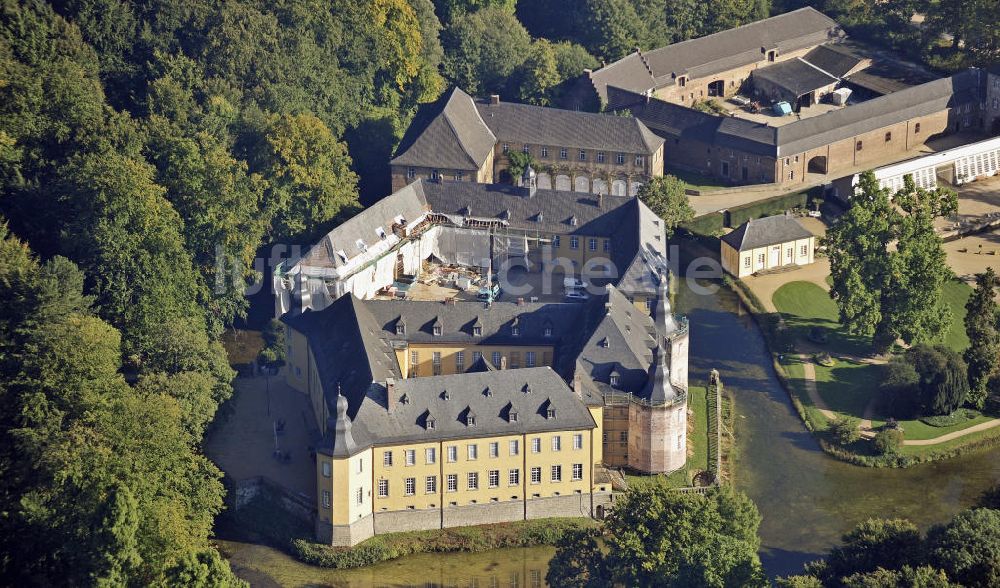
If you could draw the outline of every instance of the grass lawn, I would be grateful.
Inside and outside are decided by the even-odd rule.
[[[783,285],[773,294],[772,303],[781,314],[786,326],[788,340],[807,341],[812,328],[820,327],[826,331],[827,343],[814,345],[827,350],[832,355],[866,356],[870,350],[870,344],[866,338],[851,335],[839,325],[837,307],[824,289],[811,282],[798,281]],[[814,364],[817,392],[832,411],[858,418],[863,416],[865,409],[878,392],[879,366],[838,358],[836,364],[830,367]],[[963,351],[969,344],[964,329],[965,304],[971,292],[970,286],[956,280],[946,284],[942,295],[952,312],[952,323],[943,343],[956,351]],[[826,427],[826,419],[810,401],[805,387],[803,368],[797,359],[785,357],[784,364],[794,390],[805,408],[806,416],[818,431]],[[990,419],[991,417],[979,416],[948,427],[935,427],[917,420],[900,421],[908,439],[929,439],[967,428]],[[940,446],[912,447],[914,452],[938,450]],[[883,424],[876,412],[872,421],[872,426],[877,427]]]
[[[700,386],[694,386],[689,389],[688,403],[689,413],[689,429],[693,423],[693,431],[688,435],[688,439],[690,451],[685,467],[666,476],[653,476],[626,474],[626,481],[630,486],[654,483],[659,483],[671,488],[691,486],[694,475],[708,469],[708,429],[707,388]]]
[[[664,171],[665,175],[672,175],[685,182],[689,188],[701,191],[708,191],[728,187],[730,186],[722,181],[712,177],[702,175],[692,171],[670,167],[666,167]]]

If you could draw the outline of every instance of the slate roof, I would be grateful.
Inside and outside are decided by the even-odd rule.
[[[813,48],[802,58],[809,63],[836,77],[842,77],[862,63],[864,59],[840,44],[830,43]]]
[[[414,378],[396,381],[394,385],[395,407],[387,411],[387,391],[383,381],[376,384],[376,394],[366,399],[358,418],[354,419],[354,430],[364,427],[369,445],[384,445],[466,438],[472,436],[514,435],[561,430],[579,430],[595,428],[596,424],[586,407],[562,378],[549,367],[530,368]],[[548,408],[555,410],[554,417],[548,418]],[[467,424],[470,413],[474,418],[474,425]],[[433,429],[427,426],[428,419],[433,419]],[[511,420],[511,412],[516,414],[516,420]]]
[[[634,118],[574,111],[507,102],[492,103],[488,100],[476,101],[476,107],[486,124],[499,141],[566,147],[576,149],[602,150],[652,155],[663,143],[663,139],[653,133],[640,121]]]
[[[347,255],[348,260],[363,252],[358,245],[359,240],[363,242],[366,248],[383,239],[376,230],[381,229],[385,235],[392,236],[392,226],[397,218],[401,217],[408,223],[418,219],[425,211],[425,203],[417,192],[409,185],[398,191],[377,201],[339,225],[325,236],[307,252],[301,263],[309,266],[335,268],[346,264],[337,252],[342,251]]]
[[[741,225],[736,229],[725,235],[721,239],[738,251],[745,251],[806,238],[814,236],[811,232],[804,228],[794,217],[783,214],[757,219],[751,219]]]
[[[341,429],[341,446],[351,442],[351,450],[336,447],[336,419],[331,417],[331,431],[319,448],[328,453],[360,450],[374,444],[523,432],[594,427],[584,405],[602,403],[601,392],[610,391],[610,373],[617,370],[621,378],[617,389],[640,394],[646,386],[656,340],[656,328],[651,318],[633,305],[624,295],[609,285],[605,294],[592,297],[587,303],[521,304],[496,302],[488,309],[478,302],[362,301],[348,293],[322,311],[311,311],[282,320],[307,337],[331,416],[338,414],[340,398],[345,398],[343,411],[352,422],[346,437]],[[403,340],[501,344],[552,344],[554,351],[552,367],[497,370],[486,361],[459,375],[402,379],[392,346]],[[407,401],[388,411],[386,379],[393,378],[398,401],[404,394]],[[556,419],[546,419],[540,409],[547,399],[557,411]],[[519,414],[517,423],[509,423],[503,410],[509,402]],[[473,337],[467,327],[476,320],[483,326],[483,337]],[[445,328],[440,338],[422,326],[438,322]],[[476,427],[466,426],[464,409],[471,408],[476,416]],[[510,325],[515,318],[523,332],[519,338],[511,336]],[[582,398],[577,398],[566,383],[579,380]],[[396,335],[395,324],[402,317],[408,327],[404,335]],[[436,421],[434,429],[426,429],[427,410]],[[546,338],[542,329],[551,320],[553,335]],[[448,401],[441,395],[447,389]],[[532,390],[526,395],[524,384]]]
[[[805,94],[838,82],[838,78],[801,58],[794,58],[777,64],[754,70],[751,75],[752,80],[762,80],[767,81],[782,90],[786,100],[793,101]]]
[[[692,78],[699,78],[757,62],[765,51],[775,49],[784,54],[841,37],[842,33],[836,22],[811,7],[807,7],[703,37],[677,43],[644,53],[637,52],[589,74],[591,81],[602,99],[607,101],[607,85],[641,92],[674,84],[676,76],[685,74]]]
[[[481,118],[471,97],[459,88],[454,88],[435,103],[421,108],[397,149],[395,158],[389,164],[476,171],[482,166],[496,143],[496,138]]]
[[[938,79],[817,116],[801,119],[776,128],[734,117],[720,117],[621,89],[612,90],[619,108],[627,108],[658,134],[698,140],[707,143],[771,157],[783,157],[796,154],[910,119],[925,116],[965,104],[979,102],[984,78],[981,70],[970,68],[946,78]]]

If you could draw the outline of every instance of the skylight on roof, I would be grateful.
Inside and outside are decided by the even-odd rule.
[[[377,235],[380,239],[384,239],[386,238],[386,234],[385,230],[381,227],[380,226],[375,228],[375,231]]]
[[[357,248],[362,252],[366,252],[367,250],[367,246],[363,240],[359,238],[356,242],[356,244]]]

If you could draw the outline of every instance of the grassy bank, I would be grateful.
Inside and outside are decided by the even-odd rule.
[[[267,545],[286,552],[305,563],[327,568],[344,569],[362,567],[418,553],[468,552],[475,553],[505,548],[553,545],[568,530],[594,526],[598,523],[590,518],[551,518],[486,525],[379,535],[349,548],[337,548],[314,542],[312,526],[286,513],[279,498],[265,488],[247,504],[238,510],[229,509],[217,520],[216,535],[221,539]]]
[[[744,283],[731,280],[730,285],[753,314],[772,353],[775,371],[807,429],[814,433],[826,452],[847,462],[870,467],[902,467],[952,457],[970,449],[1000,445],[1000,428],[980,432],[939,444],[919,446],[903,446],[897,455],[889,456],[876,455],[870,441],[862,440],[845,447],[835,443],[827,430],[829,422],[807,393],[803,361],[793,353],[818,329],[825,333],[825,343],[812,342],[810,347],[821,349],[835,358],[833,364],[826,366],[813,362],[817,392],[829,410],[839,416],[862,418],[870,404],[873,408],[872,425],[874,429],[884,424],[877,409],[879,366],[858,359],[868,354],[869,347],[867,341],[847,333],[839,323],[836,306],[825,290],[810,282],[792,282],[784,285],[775,292],[772,302],[778,313],[766,312],[763,304]],[[964,305],[972,289],[957,281],[946,285],[944,297],[952,312],[952,323],[943,344],[960,351],[969,345],[962,326],[965,312]],[[901,421],[907,440],[932,439],[988,421],[989,417],[974,413],[945,426],[934,426],[920,420]]]

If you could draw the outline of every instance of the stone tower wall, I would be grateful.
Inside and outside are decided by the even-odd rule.
[[[628,457],[629,467],[647,473],[665,473],[675,471],[685,465],[687,456],[686,434],[687,430],[687,412],[686,401],[671,405],[659,407],[652,407],[636,403],[631,404],[629,410],[629,452]]]

